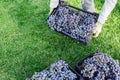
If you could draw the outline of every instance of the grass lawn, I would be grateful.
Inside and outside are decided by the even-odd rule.
[[[86,46],[74,40],[54,31],[49,29],[45,21],[48,15],[49,9],[49,0],[0,0],[0,80],[23,80],[27,77],[31,77],[34,73],[36,71],[40,71],[44,69],[57,59],[62,59],[68,62],[73,68],[76,62],[76,61],[80,60],[85,57],[89,55],[93,52],[97,50],[101,50],[101,51],[110,55],[115,59],[116,59],[120,60],[120,0],[118,3],[116,7],[110,15],[108,19],[104,25],[102,32],[99,36],[98,38],[95,38]],[[104,0],[95,0],[97,13],[101,11],[100,10],[104,2]],[[80,1],[78,0],[68,0],[69,3],[76,6],[80,7]]]

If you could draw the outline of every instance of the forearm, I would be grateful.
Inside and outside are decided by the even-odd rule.
[[[98,22],[101,22],[99,23],[104,24],[107,19],[107,18],[111,12],[114,8],[117,2],[117,0],[105,0],[105,2],[103,6],[100,14],[98,18]]]

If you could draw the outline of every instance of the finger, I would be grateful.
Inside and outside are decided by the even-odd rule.
[[[97,32],[92,36],[94,37],[98,37],[100,33],[101,32]]]
[[[96,33],[97,32],[97,28],[94,28],[93,31],[93,33]]]
[[[93,32],[93,36],[96,35],[97,31],[95,29]]]
[[[97,35],[95,34],[97,33],[93,33],[93,36]]]
[[[96,34],[92,36],[95,38],[99,36],[99,35],[100,34]]]

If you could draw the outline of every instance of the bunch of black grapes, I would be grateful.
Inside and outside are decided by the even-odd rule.
[[[51,64],[49,68],[46,69],[41,72],[37,72],[31,77],[33,78],[28,78],[25,80],[76,80],[77,79],[77,75],[70,70],[68,65],[65,61],[61,60],[56,61],[55,63]]]
[[[118,60],[113,60],[112,57],[108,56],[109,55],[103,54],[104,53],[97,51],[99,52],[97,52],[91,57],[86,58],[88,59],[83,60],[82,64],[79,66],[80,70],[80,74],[84,77],[85,80],[120,80],[120,68]]]

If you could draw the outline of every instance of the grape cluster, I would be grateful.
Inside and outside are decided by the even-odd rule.
[[[112,57],[109,56],[100,52],[96,52],[92,57],[88,57],[87,59],[83,60],[84,61],[80,64],[82,65],[79,65],[80,70],[80,74],[86,79],[84,80],[120,80],[120,71],[119,62],[117,60],[113,60]]]
[[[96,27],[94,26],[96,22],[97,18],[97,16],[87,13],[85,13],[81,11],[74,10],[69,7],[62,6],[58,6],[58,7],[53,15],[52,13],[47,20],[47,22],[50,28],[59,32],[61,32],[67,35],[80,41],[81,41],[81,39],[85,42],[91,40],[94,28]]]
[[[76,80],[77,79],[77,75],[70,70],[67,63],[66,62],[62,60],[59,60],[55,62],[56,63],[51,64],[49,68],[45,70],[44,70],[41,72],[36,72],[32,77],[32,78],[25,79],[28,80]]]

